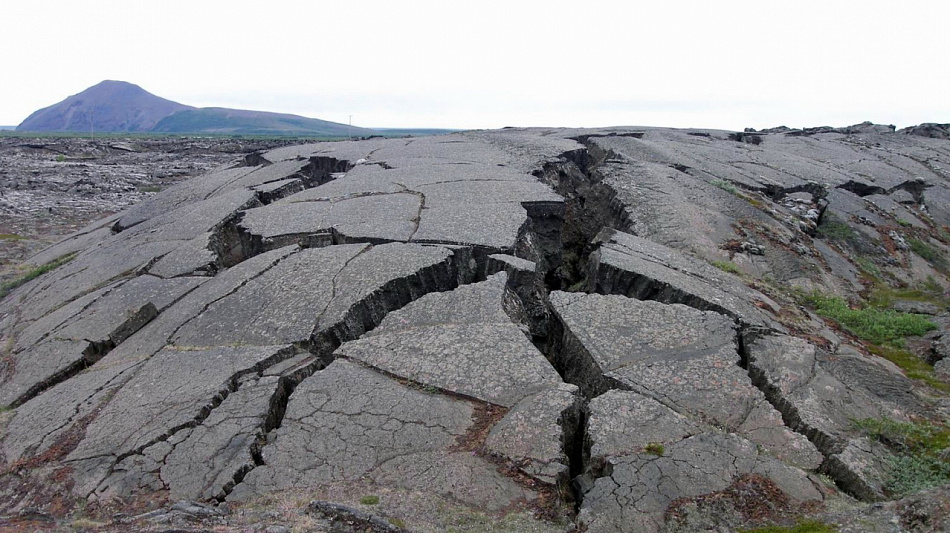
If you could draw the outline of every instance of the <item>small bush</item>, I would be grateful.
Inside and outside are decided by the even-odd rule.
[[[658,456],[663,456],[665,449],[663,444],[655,442],[650,442],[645,446],[644,451],[646,453]]]
[[[727,261],[712,261],[711,264],[719,269],[729,273],[738,274],[741,272],[738,266],[731,262]]]
[[[846,329],[860,338],[878,344],[893,341],[909,336],[921,335],[938,327],[924,315],[905,313],[871,307],[859,309],[853,309],[841,298],[830,296],[824,296],[816,291],[805,297],[805,301],[820,315],[835,320]]]
[[[380,500],[378,496],[374,495],[368,495],[360,498],[359,502],[364,505],[374,505],[378,504]]]

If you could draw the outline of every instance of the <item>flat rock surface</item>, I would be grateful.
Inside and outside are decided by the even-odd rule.
[[[502,306],[505,295],[506,274],[501,273],[491,277],[488,281],[466,286],[447,293],[430,294],[387,316],[379,326],[360,339],[346,343],[337,350],[337,355],[356,360],[404,379],[510,408],[526,396],[560,384],[561,378],[550,364],[506,314]]]

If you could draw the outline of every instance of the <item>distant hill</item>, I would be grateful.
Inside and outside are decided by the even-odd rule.
[[[222,108],[196,108],[159,97],[133,84],[121,81],[106,80],[58,103],[34,112],[15,129],[19,131],[52,132],[143,132],[195,134],[254,135],[281,135],[334,137],[379,135],[377,131],[316,119],[287,114]]]
[[[156,124],[152,131],[164,133],[191,133],[195,132],[236,135],[265,135],[269,134],[282,135],[349,136],[367,136],[379,133],[376,131],[323,120],[288,114],[221,108],[198,108],[178,112],[164,118]]]
[[[162,119],[177,112],[194,108],[156,96],[136,85],[121,81],[106,80],[66,99],[58,103],[34,112],[15,129],[19,131],[126,132],[148,132]]]

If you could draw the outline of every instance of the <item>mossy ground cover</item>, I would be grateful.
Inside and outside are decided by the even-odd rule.
[[[814,292],[804,296],[805,302],[821,316],[834,320],[857,337],[875,344],[880,344],[896,341],[905,337],[921,335],[938,327],[924,315],[907,313],[870,306],[852,308],[844,299]]]
[[[894,454],[891,464],[890,476],[885,486],[886,490],[894,496],[901,496],[939,486],[950,482],[950,458],[943,453],[950,448],[950,428],[925,421],[904,422],[883,418],[879,419],[869,418],[854,421],[855,427],[863,431],[868,437],[876,440],[887,446]]]

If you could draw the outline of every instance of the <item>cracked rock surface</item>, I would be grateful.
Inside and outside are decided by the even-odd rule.
[[[947,331],[950,247],[950,143],[945,139],[865,124],[851,127],[754,132],[613,128],[595,130],[510,128],[420,138],[314,143],[255,152],[211,169],[66,237],[27,260],[34,266],[62,262],[0,299],[0,427],[0,526],[10,516],[64,518],[82,508],[131,531],[143,522],[228,528],[266,502],[308,501],[322,521],[393,530],[589,531],[593,532],[722,531],[821,517],[880,516],[863,502],[896,499],[893,443],[855,425],[868,419],[947,426],[950,405],[941,383]],[[922,334],[877,345],[807,305],[815,295],[840,297],[856,311],[868,305],[933,324]],[[940,519],[927,497],[913,505]],[[917,365],[891,355],[903,345]]]

